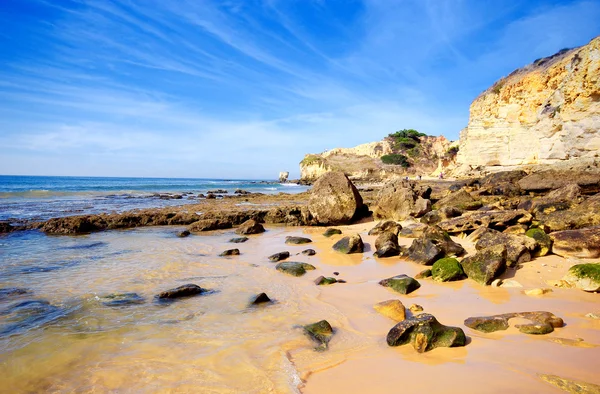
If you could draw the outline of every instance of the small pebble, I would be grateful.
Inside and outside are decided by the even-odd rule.
[[[333,276],[334,275],[338,276],[339,274],[339,272],[333,272]]]
[[[412,304],[409,308],[412,313],[423,311],[423,307],[417,304]]]
[[[547,293],[552,292],[552,289],[544,288],[534,288],[536,289],[532,289],[524,291],[525,294],[529,296],[539,296]]]

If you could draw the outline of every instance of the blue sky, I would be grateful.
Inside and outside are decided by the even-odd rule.
[[[506,0],[235,0],[219,1],[179,0],[0,0],[0,174],[186,177],[273,178],[283,169],[298,177],[298,163],[306,154],[373,141],[405,127],[455,140],[468,121],[468,108],[474,98],[499,78],[537,58],[553,54],[563,48],[583,45],[600,33],[600,1]]]

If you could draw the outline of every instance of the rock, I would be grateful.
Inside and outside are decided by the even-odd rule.
[[[209,199],[216,199],[216,195],[212,193],[207,193],[206,197],[204,198]]]
[[[527,226],[523,224],[519,224],[511,226],[510,226],[506,228],[503,232],[504,234],[517,235],[525,235],[527,230],[528,230],[528,226]]]
[[[500,282],[499,287],[506,288],[522,288],[523,286],[522,284],[515,280],[509,279],[505,279]]]
[[[506,249],[504,245],[497,245],[484,249],[480,250],[474,255],[468,256],[462,260],[461,264],[467,277],[483,285],[487,285],[491,283],[491,281],[504,272],[506,268]]]
[[[481,207],[482,205],[481,201],[474,199],[465,189],[461,189],[459,192],[452,193],[435,203],[433,206],[434,209],[439,209],[445,207],[451,207],[456,208],[463,211],[475,210]]]
[[[10,298],[21,295],[27,294],[31,293],[29,292],[31,291],[25,288],[9,287],[11,288],[0,288],[0,301],[4,300],[5,299]]]
[[[210,190],[206,193],[215,194],[228,194],[228,191],[225,189],[217,189],[215,190]]]
[[[368,235],[380,235],[386,232],[392,233],[398,235],[399,231],[402,229],[402,225],[394,221],[389,220],[387,221],[381,221],[374,227],[368,232]]]
[[[303,328],[306,334],[318,343],[318,346],[314,350],[320,351],[327,350],[329,343],[334,333],[333,329],[329,323],[325,319],[313,324],[305,325]]]
[[[286,172],[280,172],[279,174],[279,178],[278,178],[280,183],[284,183],[287,182],[289,176],[289,172],[285,171]]]
[[[491,287],[500,287],[503,281],[501,280],[503,279],[494,279],[490,284]]]
[[[317,285],[328,285],[332,284],[337,283],[337,280],[335,278],[331,277],[328,277],[320,276],[313,282]]]
[[[344,173],[340,172],[328,172],[317,179],[311,190],[308,205],[308,210],[317,223],[324,225],[346,224],[351,222],[361,210],[363,203],[362,198],[356,188]]]
[[[334,275],[338,276],[339,274],[339,272],[335,271],[337,272],[333,272],[333,276]]]
[[[393,299],[381,302],[374,305],[374,309],[379,313],[391,319],[399,322],[404,320],[406,316],[405,308],[401,301]]]
[[[432,205],[430,200],[419,197],[415,200],[412,216],[416,218],[419,218],[430,212],[432,209]]]
[[[536,210],[535,214],[538,221],[543,223],[552,231],[560,231],[572,229],[577,229],[600,225],[600,192],[579,204],[560,202],[553,204],[546,205]]]
[[[249,219],[240,225],[235,231],[237,234],[244,235],[257,234],[265,232],[265,230],[263,226],[255,220],[253,219]]]
[[[313,249],[306,249],[302,251],[301,254],[309,256],[312,256],[316,254],[316,251]]]
[[[553,289],[543,288],[535,288],[533,289],[532,289],[524,291],[524,295],[525,294],[529,296],[540,296],[553,291],[551,290]]]
[[[535,257],[546,256],[551,250],[553,241],[550,236],[545,233],[542,229],[538,228],[531,228],[524,234],[527,236],[535,240],[537,246],[533,253]]]
[[[200,287],[194,284],[186,284],[173,289],[168,290],[160,293],[156,296],[160,299],[173,299],[182,297],[186,297],[193,296],[199,294],[205,293],[207,290]]]
[[[382,232],[378,237],[375,242],[376,251],[374,255],[381,258],[386,257],[396,256],[400,254],[400,248],[398,244],[398,239],[396,235],[392,232]]]
[[[590,258],[596,258],[600,257],[600,226],[597,226],[578,230],[569,230],[554,232],[549,235],[553,241],[552,252],[563,257]]]
[[[495,230],[487,229],[487,231],[483,232],[475,246],[477,250],[485,249],[497,245],[504,245],[507,252],[506,263],[507,261],[507,266],[512,267],[524,262],[531,261],[531,251],[535,250],[537,245],[533,239],[523,236],[501,233]]]
[[[420,238],[429,226],[425,224],[421,223],[410,223],[402,228],[398,234],[398,236],[408,238]]]
[[[128,305],[141,304],[145,302],[144,298],[136,293],[115,293],[100,298],[101,302],[106,306],[124,306]]]
[[[600,263],[586,263],[584,264],[579,264],[572,266],[562,280],[566,281],[568,283],[573,287],[590,292],[596,292],[600,291]]]
[[[594,319],[600,319],[600,313],[590,313],[592,312],[588,313],[584,316],[586,317]]]
[[[420,264],[431,265],[436,261],[442,258],[455,255],[458,256],[464,254],[464,248],[459,244],[453,241],[447,233],[436,226],[429,226],[424,232],[421,238],[414,240],[407,252],[407,256],[410,260]]]
[[[272,303],[272,301],[268,296],[268,295],[264,292],[252,297],[249,303],[250,306],[254,306],[266,303]]]
[[[415,274],[415,279],[422,279],[427,278],[432,276],[432,271],[431,269],[427,269],[420,272],[416,275]]]
[[[462,215],[462,216],[447,220],[438,223],[438,226],[449,233],[458,233],[475,230],[481,227],[489,227],[500,231],[515,224],[526,224],[530,223],[532,219],[532,215],[526,211],[522,210],[497,210],[493,211],[488,211],[484,212],[478,211]]]
[[[228,221],[216,219],[202,219],[192,223],[187,230],[193,233],[223,229],[227,229],[232,227],[232,222]]]
[[[431,211],[426,214],[420,219],[421,223],[427,224],[429,225],[433,225],[445,220],[461,216],[464,212],[458,208],[451,206],[447,206]]]
[[[228,249],[219,254],[219,256],[229,256],[240,255],[240,253],[239,249]]]
[[[410,311],[414,314],[414,313],[423,311],[423,307],[420,305],[416,304],[412,304],[409,308]]]
[[[333,245],[333,249],[339,252],[346,254],[358,253],[362,253],[364,249],[364,245],[362,239],[359,234],[355,234],[351,236],[344,237],[338,241]]]
[[[513,171],[503,171],[487,175],[480,181],[481,187],[481,191],[488,195],[516,196],[520,195],[522,191],[517,182],[528,174],[522,170],[515,170]]]
[[[55,306],[44,300],[25,300],[11,304],[5,309],[0,310],[0,315],[2,318],[0,321],[0,338],[13,335],[21,334],[31,329],[37,329],[57,320],[66,317],[73,309],[68,309]]]
[[[408,294],[420,288],[420,283],[416,280],[406,275],[402,274],[381,281],[378,283],[382,286],[391,288],[397,292],[403,294]]]
[[[177,232],[177,236],[181,238],[189,236],[191,234],[190,231],[186,230],[182,231],[178,233]]]
[[[278,262],[282,260],[284,260],[290,257],[290,253],[287,251],[283,251],[285,252],[279,252],[272,255],[268,257],[269,260],[273,262]]]
[[[334,235],[342,234],[342,231],[338,229],[332,228],[328,228],[323,234],[323,236],[328,237],[330,237]]]
[[[596,171],[566,170],[557,170],[549,170],[533,173],[521,179],[518,183],[522,190],[529,192],[541,192],[563,188],[568,185],[577,184],[582,190],[587,192],[592,191],[598,192],[598,187],[600,184],[600,172]]]
[[[412,317],[408,318],[400,322],[390,330],[387,336],[387,342],[389,346],[397,346],[411,343],[415,350],[419,353],[431,350],[438,347],[451,347],[464,346],[466,343],[466,337],[462,329],[457,327],[450,327],[440,324],[433,315],[425,313]]]
[[[543,206],[562,202],[570,204],[575,204],[579,202],[581,195],[581,188],[577,184],[573,183],[572,184],[568,184],[558,189],[552,191],[546,195],[542,197],[537,198],[531,201],[531,206],[529,209],[530,212],[535,212],[538,208]]]
[[[468,318],[464,322],[465,326],[483,332],[488,333],[502,330],[506,330],[509,326],[509,319],[516,318],[523,318],[531,321],[533,323],[515,325],[516,328],[523,333],[536,335],[549,333],[553,331],[555,327],[560,327],[564,326],[563,320],[549,312],[523,312],[519,313],[509,313],[491,316],[475,317]]]
[[[231,243],[243,243],[247,241],[248,241],[249,238],[244,236],[245,237],[239,237],[233,238],[228,241]]]
[[[312,270],[317,269],[313,265],[305,263],[299,262],[283,262],[276,265],[277,270],[296,277],[303,276],[307,270]]]
[[[14,231],[17,228],[13,226],[8,222],[4,221],[0,221],[0,234],[7,233]]]
[[[294,245],[311,243],[313,241],[310,239],[305,237],[291,236],[286,236],[286,238],[285,243],[288,244],[294,244]]]
[[[433,279],[440,282],[454,281],[462,279],[465,277],[462,267],[458,260],[454,258],[444,258],[436,261],[433,265],[431,270]]]
[[[375,218],[382,219],[390,219],[399,221],[408,219],[412,217],[419,217],[427,212],[422,210],[427,203],[419,201],[419,206],[416,206],[418,198],[427,199],[432,190],[424,191],[418,189],[416,185],[399,179],[386,183],[380,190],[376,198],[376,203],[373,209],[373,214]]]
[[[600,385],[579,381],[572,380],[564,378],[554,375],[538,374],[540,379],[552,385],[557,387],[561,390],[573,394],[600,394]]]

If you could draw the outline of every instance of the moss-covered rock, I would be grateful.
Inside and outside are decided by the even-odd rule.
[[[421,279],[428,278],[432,276],[432,271],[431,269],[427,269],[420,272],[416,275],[415,274],[415,279]]]
[[[379,313],[391,319],[399,322],[404,320],[406,317],[406,312],[404,306],[400,300],[393,299],[381,302],[374,305],[374,309]]]
[[[235,248],[237,249],[230,249],[226,250],[219,254],[219,256],[229,256],[240,255],[240,253],[239,249]]]
[[[434,263],[431,270],[433,279],[440,282],[454,281],[462,279],[466,276],[465,275],[461,265],[456,258],[444,258],[439,260]]]
[[[579,381],[572,380],[553,375],[538,374],[539,377],[544,381],[559,388],[560,390],[568,393],[577,394],[600,394],[600,385]]]
[[[379,284],[385,287],[390,287],[395,291],[402,294],[408,294],[420,288],[420,283],[416,280],[406,275],[402,274],[380,281]]]
[[[344,237],[338,241],[333,245],[333,249],[339,252],[346,254],[358,253],[362,253],[364,249],[364,245],[361,237],[357,234],[348,237]]]
[[[466,342],[466,337],[462,329],[457,327],[450,327],[440,324],[434,316],[426,313],[424,313],[400,322],[390,330],[387,336],[387,342],[389,346],[398,346],[410,343],[418,353],[422,353],[438,347],[450,347],[465,346]]]
[[[506,249],[503,244],[480,250],[474,256],[468,256],[460,262],[467,277],[483,285],[489,285],[493,279],[502,274],[506,268]]]
[[[321,321],[303,326],[305,333],[311,338],[319,344],[314,350],[320,351],[328,350],[328,345],[334,333],[333,328],[327,320],[321,320]]]
[[[285,244],[294,244],[296,245],[299,244],[305,244],[310,243],[313,241],[310,239],[305,237],[293,236],[286,236]]]
[[[389,220],[387,221],[381,221],[373,228],[368,232],[368,235],[379,235],[386,232],[390,232],[398,235],[399,231],[402,229],[402,225],[394,221]]]
[[[106,306],[122,306],[138,304],[144,303],[145,299],[136,293],[114,293],[106,296],[100,297],[101,302]]]
[[[332,284],[337,283],[337,279],[330,277],[319,276],[314,282],[317,285],[328,285]]]
[[[281,272],[294,276],[299,277],[305,274],[307,270],[312,270],[317,269],[312,265],[307,263],[297,262],[283,262],[276,265],[276,269]]]
[[[565,325],[562,319],[549,312],[531,312],[509,313],[489,316],[473,317],[469,318],[464,321],[465,326],[483,332],[488,333],[502,330],[506,330],[509,326],[509,320],[513,318],[522,318],[532,321],[528,324],[519,324],[514,326],[522,333],[536,335],[546,334],[554,331],[554,327],[561,327]]]
[[[596,292],[600,291],[600,263],[587,263],[585,264],[580,264],[572,266],[563,278],[563,280],[567,282],[572,286],[590,292]]]
[[[278,262],[282,260],[284,260],[290,257],[290,255],[289,251],[282,251],[284,252],[279,252],[272,255],[267,258],[272,262]]]
[[[552,240],[549,235],[545,233],[542,229],[538,228],[531,228],[524,234],[527,236],[534,239],[537,245],[537,247],[534,252],[534,257],[544,256],[551,252],[552,244]]]
[[[238,237],[232,238],[228,241],[231,243],[243,243],[247,241],[248,241],[249,238],[244,236],[245,237]]]
[[[486,229],[480,236],[475,246],[477,250],[488,248],[497,245],[503,245],[506,247],[507,255],[506,259],[508,268],[524,262],[530,261],[532,253],[536,248],[537,246],[536,242],[532,238],[521,235],[505,234],[492,229]]]
[[[302,251],[301,254],[308,256],[312,256],[316,254],[316,251],[313,249],[306,249]]]

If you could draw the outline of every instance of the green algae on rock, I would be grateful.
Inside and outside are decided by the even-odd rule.
[[[288,244],[294,244],[294,245],[311,243],[313,241],[310,239],[305,237],[293,236],[286,236],[286,238],[285,243]]]
[[[463,279],[465,275],[461,265],[456,258],[444,258],[436,261],[433,265],[431,271],[433,279],[437,281],[442,282],[453,281]]]
[[[564,327],[564,321],[550,312],[539,311],[537,312],[531,312],[509,313],[489,316],[471,317],[464,321],[465,326],[483,332],[488,333],[508,329],[509,325],[509,320],[513,318],[523,318],[531,321],[533,323],[515,325],[516,328],[523,333],[527,334],[540,335],[553,332],[555,327]]]
[[[540,228],[532,228],[526,231],[525,235],[532,238],[536,241],[537,247],[534,252],[534,256],[537,257],[544,256],[551,252],[552,245],[552,241],[551,237],[547,234]]]
[[[334,235],[342,234],[342,231],[338,229],[334,228],[328,228],[323,234],[323,236],[328,237],[330,237]]]
[[[338,282],[336,278],[330,277],[319,276],[314,282],[317,285],[328,285],[333,284]]]
[[[307,270],[312,270],[317,269],[312,265],[307,263],[297,262],[284,262],[276,265],[276,269],[281,272],[297,277],[302,276],[306,273]]]
[[[600,263],[586,263],[584,264],[579,264],[572,266],[564,277],[563,280],[567,282],[572,286],[588,292],[596,292],[600,291]]]
[[[542,380],[557,387],[558,388],[566,392],[574,394],[600,394],[600,385],[584,382],[571,380],[554,375],[538,374],[538,377]]]
[[[362,253],[364,249],[364,245],[362,239],[358,234],[351,235],[353,236],[344,237],[335,243],[332,248],[337,251],[346,254],[358,253]]]
[[[506,249],[504,245],[497,245],[485,249],[479,250],[475,255],[464,258],[461,263],[464,271],[467,277],[483,285],[489,285],[492,281],[495,278],[504,272],[506,268]]]
[[[328,345],[334,333],[333,328],[327,320],[321,320],[321,321],[303,326],[305,333],[315,341],[319,344],[314,350],[320,351],[328,350]]]
[[[389,331],[387,335],[387,342],[389,346],[398,346],[410,343],[417,352],[422,353],[440,347],[452,347],[465,346],[466,342],[466,337],[462,328],[445,326],[439,323],[435,317],[431,314],[423,313],[400,322]]]
[[[404,274],[388,278],[383,280],[378,283],[385,287],[389,287],[399,293],[404,294],[408,294],[420,288],[420,283],[416,280]]]

